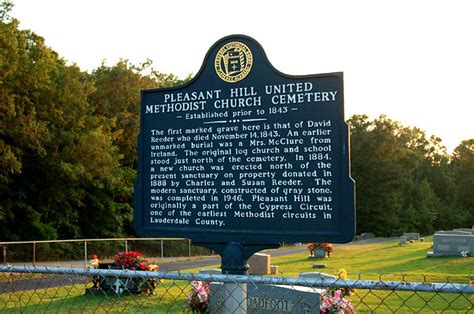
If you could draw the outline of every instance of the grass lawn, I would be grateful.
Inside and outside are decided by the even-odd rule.
[[[426,253],[431,250],[432,238],[428,237],[425,242],[417,242],[399,246],[397,241],[392,241],[380,243],[351,245],[336,245],[335,249],[330,258],[315,260],[308,260],[308,253],[272,258],[272,264],[277,265],[285,277],[296,277],[300,272],[319,271],[311,267],[315,263],[325,263],[328,267],[320,271],[335,275],[343,268],[347,271],[349,279],[357,279],[360,273],[363,280],[378,280],[380,274],[383,281],[400,281],[404,278],[407,281],[423,282],[426,275],[426,281],[443,283],[447,281],[467,284],[474,274],[474,258],[448,257],[427,258]]]
[[[425,242],[417,242],[400,247],[396,241],[370,244],[348,245],[337,245],[330,258],[317,260],[308,260],[308,253],[272,258],[272,264],[279,266],[280,273],[285,277],[297,277],[300,272],[319,271],[336,275],[341,267],[347,271],[349,279],[360,279],[367,280],[431,282],[443,283],[447,282],[467,284],[474,274],[474,258],[448,257],[426,258],[426,253],[431,250],[431,237]],[[165,281],[159,285],[155,295],[122,296],[108,295],[84,295],[85,288],[93,286],[89,284],[78,284],[56,288],[40,289],[32,291],[20,291],[9,294],[0,294],[0,313],[63,312],[100,312],[181,313],[185,310],[187,295],[192,290],[187,281]],[[418,312],[429,313],[441,312],[446,313],[473,313],[474,295],[420,293],[365,290],[356,290],[350,297],[358,313],[366,313],[370,312],[385,313],[389,312],[402,313]],[[312,268],[313,263],[323,263],[328,266],[322,270]],[[190,272],[196,272],[200,269],[191,269]]]
[[[346,269],[349,279],[377,280],[398,282],[402,281],[440,283],[457,283],[468,284],[474,275],[474,258],[448,257],[427,258],[426,253],[431,250],[431,237],[425,242],[417,242],[399,246],[397,241],[370,244],[348,245],[336,246],[330,258],[315,260],[308,260],[308,253],[281,257],[272,259],[272,264],[279,266],[279,271],[286,277],[296,277],[300,272],[320,271],[330,274],[337,275],[340,269]],[[381,313],[392,312],[396,313],[417,312],[432,313],[436,312],[453,313],[474,313],[474,295],[421,293],[366,290],[356,290],[350,298],[355,305],[359,313],[371,312],[375,311]],[[322,263],[328,266],[323,269],[315,269],[311,267],[315,263]]]
[[[18,292],[9,294],[0,294],[0,313],[62,313],[66,312],[79,313],[183,313],[186,309],[187,295],[191,291],[188,283],[183,281],[172,281],[168,280],[158,285],[155,295],[140,294],[140,295],[93,294],[85,293],[86,289],[91,287],[92,283],[84,284],[78,284],[67,286]]]

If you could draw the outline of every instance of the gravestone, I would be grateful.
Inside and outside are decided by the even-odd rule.
[[[271,256],[267,254],[260,253],[256,253],[250,257],[248,261],[249,267],[249,271],[248,269],[249,274],[265,275],[271,273]]]
[[[314,257],[319,258],[326,258],[327,256],[326,257],[327,251],[325,249],[319,248],[314,251]]]
[[[474,235],[474,229],[460,228],[456,228],[458,229],[453,229],[453,231],[459,231],[469,233],[472,235]]]
[[[468,235],[472,234],[470,232],[455,230],[450,230],[448,231],[438,231],[434,234],[445,234],[450,235],[448,234],[455,235]]]
[[[323,290],[314,288],[297,286],[279,285],[270,285],[259,284],[255,285],[248,285],[247,290],[247,297],[246,301],[248,314],[286,313],[302,314],[305,313],[319,313],[321,293]],[[224,287],[221,283],[212,282],[210,285],[210,295],[209,299],[210,313],[214,314],[223,313]]]
[[[317,259],[324,258],[328,257],[326,255],[327,253],[325,249],[321,248],[317,248],[312,252],[312,256],[311,254],[307,257],[310,259]]]
[[[407,244],[407,237],[405,236],[401,236],[400,238],[399,245],[403,245]]]
[[[458,234],[436,233],[433,237],[433,252],[429,252],[428,256],[432,257],[441,256],[465,256],[474,254],[474,235],[468,234]]]
[[[336,279],[336,276],[330,274],[319,272],[302,272],[304,273],[300,273],[299,276],[300,278],[317,279]]]
[[[373,233],[367,232],[366,233],[362,233],[360,236],[360,240],[366,240],[375,238],[375,235]]]
[[[419,240],[420,238],[420,234],[418,233],[403,233],[403,237],[404,235],[407,239],[408,240]]]
[[[272,275],[276,275],[278,274],[278,270],[279,266],[275,265],[271,265],[271,273]]]
[[[202,274],[217,275],[221,275],[222,273],[221,269],[203,269],[199,270],[199,273]]]

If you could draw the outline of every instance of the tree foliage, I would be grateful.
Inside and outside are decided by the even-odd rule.
[[[76,65],[69,65],[44,43],[44,39],[29,31],[19,30],[17,20],[3,18],[0,27],[0,40],[3,48],[0,53],[0,154],[0,238],[7,240],[48,239],[86,237],[107,237],[122,236],[131,232],[132,212],[132,190],[135,174],[136,137],[138,133],[138,112],[140,89],[175,84],[181,82],[171,75],[163,75],[152,69],[149,62],[138,68],[123,60],[111,67],[102,66],[91,74],[81,71]],[[8,17],[6,8],[0,16]]]
[[[456,212],[465,217],[468,226],[474,226],[474,147],[474,139],[470,139],[461,142],[460,145],[455,148],[452,159],[453,177],[455,184],[455,198]]]
[[[420,129],[407,127],[382,115],[378,119],[370,120],[366,115],[357,115],[350,118],[351,136],[352,173],[357,185],[357,232],[373,232],[378,235],[389,236],[409,231],[430,234],[436,229],[459,227],[467,224],[466,204],[461,205],[456,209],[454,201],[454,192],[459,189],[460,180],[453,181],[452,170],[453,165],[438,137],[429,137]],[[472,190],[473,186],[472,178],[463,183]],[[459,178],[467,178],[461,173]],[[464,196],[458,198],[465,200]]]
[[[149,88],[166,87],[184,83],[186,80],[180,80],[172,74],[164,74],[159,72],[152,68],[152,63],[148,60],[139,66],[134,65],[125,60],[120,60],[117,64],[111,67],[103,65],[92,72],[91,79],[96,87],[94,92],[90,95],[89,100],[94,106],[97,114],[110,118],[113,122],[112,132],[114,137],[114,144],[118,146],[120,152],[124,157],[122,161],[122,165],[132,167],[136,164],[137,156],[136,140],[138,135],[139,127],[139,111],[140,93],[141,89]]]

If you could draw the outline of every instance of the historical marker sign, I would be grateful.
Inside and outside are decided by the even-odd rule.
[[[224,243],[229,241],[252,244],[273,243],[284,241],[347,242],[353,238],[355,231],[354,184],[350,176],[348,128],[344,120],[343,73],[296,76],[283,75],[272,67],[259,43],[246,36],[238,35],[224,38],[211,47],[200,71],[193,80],[184,86],[143,91],[141,101],[141,127],[138,152],[139,159],[135,198],[135,229],[140,236],[187,237],[202,243]]]

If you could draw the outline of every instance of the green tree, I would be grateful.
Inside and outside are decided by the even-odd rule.
[[[18,186],[18,181],[22,176],[24,181],[25,165],[28,161],[44,157],[47,152],[41,143],[43,138],[48,136],[47,125],[38,119],[37,110],[31,104],[32,98],[38,97],[38,91],[44,89],[45,85],[42,70],[44,64],[40,62],[35,69],[31,66],[40,51],[36,45],[38,39],[28,31],[18,32],[18,20],[7,18],[8,14],[2,1],[2,19],[0,23],[0,40],[2,48],[0,52],[0,106],[0,194],[2,201],[0,205],[0,219],[5,227],[0,231],[2,237],[14,236],[20,232],[21,226],[11,233],[9,223],[19,216],[23,215],[24,220],[29,219],[33,228],[29,229],[34,233],[37,228],[46,233],[50,233],[49,228],[41,223],[39,216],[31,207],[27,200],[28,196],[26,191]],[[25,181],[25,185],[30,183]]]
[[[94,84],[95,90],[89,96],[89,103],[94,107],[94,115],[103,117],[111,122],[110,131],[112,143],[117,147],[117,152],[124,158],[118,159],[122,172],[121,176],[122,180],[121,188],[116,190],[115,201],[109,204],[100,211],[95,213],[88,213],[90,209],[85,209],[84,222],[90,221],[90,217],[94,217],[98,226],[101,222],[106,221],[111,224],[109,229],[116,225],[124,225],[124,231],[133,235],[132,225],[133,187],[136,175],[137,149],[137,138],[139,130],[140,91],[144,89],[173,86],[185,83],[189,78],[182,80],[171,74],[164,74],[157,71],[152,67],[152,63],[148,61],[138,66],[133,65],[126,60],[121,60],[116,64],[110,67],[103,65],[96,69],[90,76],[90,81]],[[105,218],[113,215],[117,201],[120,201],[120,215],[115,215],[115,219],[120,219],[116,222],[111,219]],[[105,203],[107,195],[102,195]],[[97,199],[95,198],[90,200],[96,203]]]
[[[403,127],[400,123],[383,116],[371,121],[364,115],[357,115],[350,118],[351,138],[352,175],[356,182],[357,190],[356,196],[357,204],[357,232],[373,232],[379,235],[388,236],[398,235],[405,231],[416,231],[424,233],[429,233],[433,231],[435,222],[442,207],[441,201],[431,184],[430,177],[439,178],[435,175],[437,167],[447,158],[439,139],[435,137],[427,138],[424,132],[416,128]]]
[[[122,157],[113,142],[112,128],[115,122],[111,118],[95,114],[95,108],[88,101],[95,88],[88,75],[75,66],[69,66],[53,51],[44,45],[44,39],[29,31],[18,30],[18,20],[13,19],[7,23],[4,19],[0,24],[0,40],[3,48],[0,53],[0,99],[2,104],[0,118],[0,200],[0,239],[42,239],[78,237],[94,231],[96,236],[122,235],[131,222],[131,208],[128,202],[122,200],[121,195],[131,195],[131,183],[127,169],[122,169],[120,162]],[[99,222],[95,217],[109,217]],[[91,217],[90,211],[97,215]]]
[[[94,106],[97,114],[113,119],[114,123],[112,130],[114,138],[114,142],[119,148],[120,153],[124,156],[121,164],[127,167],[136,167],[137,155],[137,138],[139,130],[140,98],[140,93],[142,89],[146,89],[162,87],[168,87],[182,84],[190,78],[184,80],[180,80],[172,74],[163,74],[153,68],[150,60],[138,66],[132,64],[126,60],[120,60],[118,63],[110,67],[103,65],[93,71],[91,78],[95,86],[95,92],[90,95],[89,100]]]
[[[454,216],[465,217],[464,226],[469,227],[474,225],[474,168],[474,139],[470,139],[461,142],[455,149],[453,153],[451,165],[453,173],[455,188],[455,198],[456,210],[450,213],[450,217]]]

